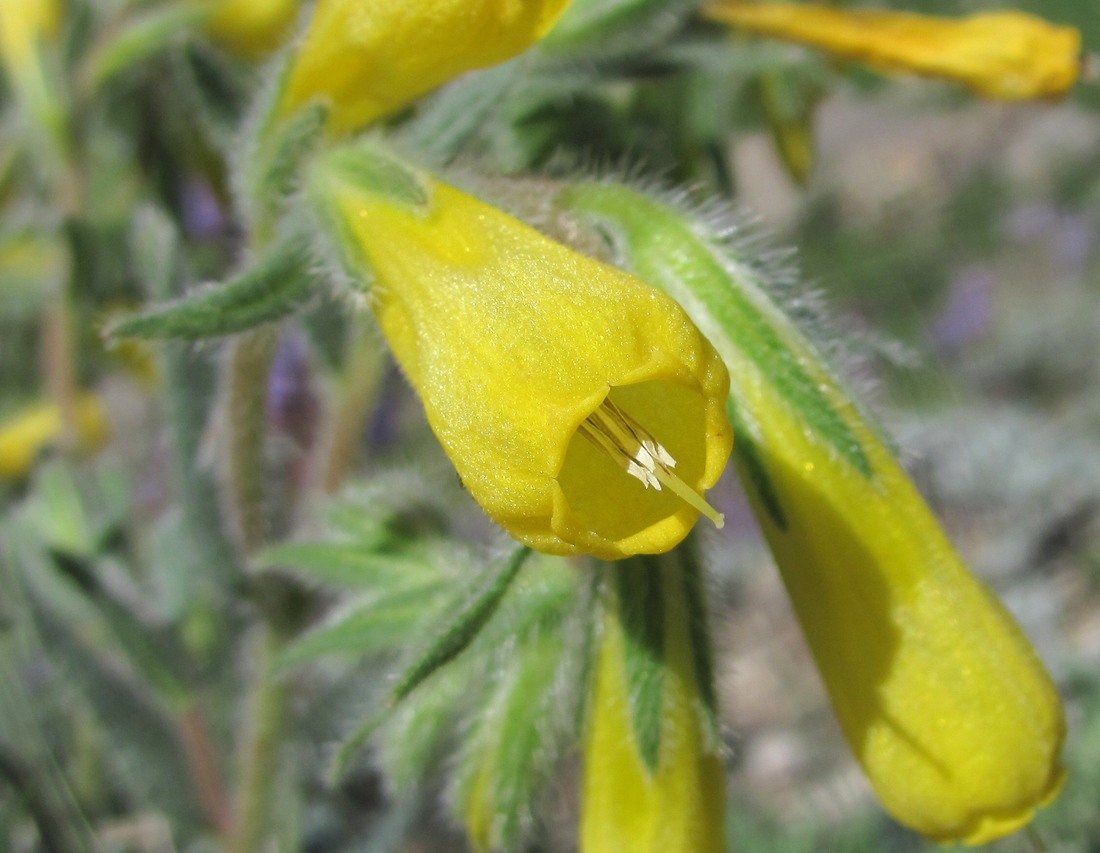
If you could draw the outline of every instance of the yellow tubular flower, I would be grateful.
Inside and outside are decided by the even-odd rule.
[[[380,325],[399,363],[422,399],[429,422],[471,494],[497,523],[532,548],[555,554],[590,553],[605,559],[666,551],[681,541],[704,511],[718,524],[722,519],[700,496],[720,478],[733,440],[723,409],[729,376],[716,353],[674,301],[630,275],[576,253],[499,210],[446,185],[419,178],[404,188],[407,197],[371,188],[363,148],[337,152],[315,175],[314,188],[345,242],[359,257],[349,259],[354,272],[373,271],[372,304]]]
[[[419,96],[466,71],[488,67],[519,55],[549,31],[571,0],[385,0],[320,0],[304,42],[293,60],[280,107],[285,114],[316,98],[330,103],[330,131],[345,134],[406,105]]]
[[[884,72],[906,72],[956,81],[983,95],[996,98],[1017,99],[1061,96],[1078,81],[1081,69],[1081,34],[1074,28],[1054,25],[1030,15],[1014,11],[983,13],[955,20],[887,10],[842,9],[806,4],[718,0],[705,8],[705,15],[751,33],[798,42],[827,51],[837,57],[854,60]]]
[[[984,585],[967,570],[912,482],[864,419],[813,348],[757,284],[760,275],[718,248],[678,211],[637,193],[613,186],[588,185],[571,189],[570,206],[598,218],[632,268],[676,297],[723,356],[731,375],[730,410],[736,432],[736,463],[850,745],[883,802],[899,821],[936,840],[982,844],[1022,827],[1059,792],[1065,774],[1060,761],[1066,728],[1058,692],[1015,621]]]
[[[663,634],[663,653],[656,659],[658,686],[641,684],[646,678],[631,677],[628,661],[632,645],[637,653],[638,637],[628,638],[623,626],[621,601],[607,612],[597,667],[592,711],[584,750],[585,761],[580,836],[580,853],[722,853],[725,849],[723,833],[724,775],[721,759],[701,723],[700,694],[681,566],[663,565],[653,592],[661,597],[656,629]],[[658,706],[651,722],[658,732],[659,744],[654,762],[646,762],[639,726],[639,688],[656,691]],[[624,573],[622,584],[635,583],[648,568],[632,563],[614,567],[614,571]]]
[[[280,47],[291,32],[301,5],[301,0],[213,0],[211,13],[204,23],[205,30],[211,37],[239,55],[247,57],[260,57]]]
[[[759,436],[758,451],[782,514],[782,526],[750,487],[757,512],[845,734],[883,803],[901,821],[935,840],[982,844],[1029,824],[1035,809],[1053,799],[1064,781],[1060,758],[1066,729],[1058,694],[1022,632],[994,595],[966,569],[916,489],[888,451],[857,417],[848,421],[875,475],[870,480],[820,443],[767,382],[747,365],[733,393]],[[836,388],[827,385],[838,406],[846,405]]]
[[[41,404],[27,409],[0,424],[0,477],[15,478],[26,476],[39,453],[62,437],[63,425],[59,410],[55,404]],[[109,430],[106,410],[99,395],[88,393],[77,398],[74,415],[79,449],[85,451],[97,450],[106,442]]]

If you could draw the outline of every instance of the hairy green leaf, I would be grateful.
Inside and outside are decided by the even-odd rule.
[[[168,338],[196,340],[238,333],[287,316],[299,309],[314,295],[315,285],[303,239],[290,239],[280,245],[243,274],[222,284],[197,290],[178,300],[143,314],[120,320],[106,331],[110,337]]]

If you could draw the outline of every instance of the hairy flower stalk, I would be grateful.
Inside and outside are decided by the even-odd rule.
[[[666,853],[670,852],[719,853],[723,850],[724,777],[714,716],[712,679],[706,630],[698,589],[698,570],[683,548],[667,556],[634,558],[611,568],[609,590],[586,740],[580,840],[581,853]]]
[[[286,114],[318,98],[329,104],[329,130],[335,134],[348,133],[411,103],[414,99],[464,72],[489,67],[517,56],[546,35],[571,0],[408,0],[398,3],[391,0],[319,0],[303,44],[293,59],[280,106]]]
[[[1063,712],[1056,689],[1014,620],[984,585],[968,572],[912,483],[809,344],[759,286],[760,275],[677,210],[622,187],[587,184],[567,191],[563,203],[600,223],[629,266],[679,299],[731,367],[730,413],[735,426],[737,465],[850,745],[883,802],[899,821],[937,840],[982,844],[1027,825],[1037,808],[1053,799],[1062,785]]]
[[[722,519],[701,497],[721,476],[733,440],[723,409],[729,379],[718,355],[674,301],[632,276],[576,253],[499,210],[446,185],[416,174],[375,151],[360,147],[333,151],[313,169],[309,184],[330,231],[338,238],[351,275],[371,281],[371,305],[397,360],[422,399],[429,422],[471,494],[496,522],[525,544],[553,554],[590,553],[605,559],[666,551],[682,540],[703,511],[718,524]]]
[[[858,61],[886,73],[905,72],[956,81],[987,97],[1018,99],[1061,96],[1078,81],[1081,70],[1081,35],[1075,28],[1053,25],[1029,14],[1012,11],[982,13],[955,20],[892,10],[834,8],[810,3],[756,2],[749,0],[715,0],[704,9],[706,15],[745,32],[792,41],[825,50],[834,56]]]

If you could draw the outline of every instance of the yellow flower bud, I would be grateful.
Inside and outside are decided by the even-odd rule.
[[[58,407],[53,404],[45,403],[31,407],[0,423],[0,477],[15,478],[24,476],[29,472],[38,454],[49,445],[59,440],[63,432],[63,423]],[[91,451],[99,448],[106,442],[109,430],[106,410],[99,395],[88,393],[77,398],[74,412],[76,437],[79,450]]]
[[[1081,69],[1081,36],[1075,28],[1054,25],[1034,16],[1012,11],[983,13],[956,20],[895,11],[866,9],[842,9],[809,4],[739,0],[716,0],[705,9],[705,15],[747,32],[797,42],[822,49],[837,57],[854,60],[886,73],[906,72],[956,81],[987,97],[1018,99],[1061,96],[1077,82]]]
[[[748,363],[740,364],[734,396],[758,438],[755,459],[765,467],[772,492],[766,501],[754,487],[749,492],[847,739],[883,803],[901,822],[936,840],[982,844],[1019,829],[1060,790],[1064,776],[1060,760],[1065,731],[1059,695],[1023,633],[993,594],[966,569],[916,489],[888,451],[858,417],[847,419],[874,476],[868,477],[816,438],[771,385]],[[826,377],[819,378],[841,412],[851,407]],[[754,474],[742,467],[747,482]]]
[[[294,59],[281,104],[285,114],[314,99],[323,99],[330,104],[330,129],[335,133],[347,133],[406,105],[419,96],[466,71],[493,66],[523,52],[549,31],[571,0],[404,0],[320,0],[303,43]]]
[[[406,375],[423,400],[429,422],[471,494],[495,521],[521,542],[553,554],[590,553],[605,559],[666,551],[681,541],[704,511],[718,524],[722,519],[700,496],[719,479],[733,440],[723,409],[729,375],[716,353],[674,301],[633,276],[576,253],[508,215],[449,186],[424,179],[406,187],[408,198],[372,188],[351,165],[338,166],[342,157],[364,153],[353,148],[332,156],[314,184],[361,274],[364,265],[373,272],[371,301],[380,326]]]
[[[291,33],[298,13],[302,5],[301,0],[214,0],[210,16],[204,21],[204,28],[211,37],[239,55],[247,57],[260,57],[280,47]]]
[[[701,697],[681,565],[662,565],[654,593],[660,595],[660,609],[655,626],[664,643],[657,660],[659,685],[653,687],[659,703],[652,725],[658,728],[659,747],[652,768],[644,757],[636,710],[639,684],[632,684],[627,661],[630,643],[637,644],[637,637],[627,641],[621,619],[622,605],[610,608],[605,619],[597,668],[592,711],[584,751],[585,762],[579,849],[584,853],[714,853],[724,852],[724,773],[717,743],[712,744],[701,722]],[[650,569],[631,563],[613,569],[626,574],[621,580],[624,585],[638,579],[630,577]]]

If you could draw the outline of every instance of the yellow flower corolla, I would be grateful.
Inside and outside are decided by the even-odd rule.
[[[733,374],[731,394],[753,450],[740,456],[737,464],[847,739],[885,806],[903,823],[936,840],[982,844],[1022,828],[1061,789],[1064,773],[1060,761],[1065,732],[1063,710],[1055,687],[1017,624],[992,593],[968,571],[909,478],[796,332],[787,327],[785,344],[842,417],[868,470],[861,470],[807,427],[806,421],[746,357],[724,352]]]
[[[849,743],[884,805],[899,821],[936,840],[980,844],[1027,825],[1036,809],[1057,795],[1063,780],[1064,715],[1058,692],[1014,619],[962,562],[915,487],[811,345],[758,284],[760,276],[677,209],[621,187],[593,184],[570,187],[565,203],[595,219],[612,240],[625,263],[678,300],[723,357],[731,376],[730,413],[736,433],[735,461]]]
[[[62,438],[64,427],[59,409],[55,404],[43,403],[29,408],[0,423],[0,477],[15,478],[25,476],[30,470],[39,453]],[[106,442],[109,431],[106,409],[99,395],[87,393],[77,397],[74,408],[77,449],[88,452],[97,449]]]
[[[380,326],[404,372],[423,401],[428,420],[470,493],[493,519],[521,542],[551,554],[591,553],[604,559],[669,550],[684,538],[704,510],[719,524],[721,519],[699,496],[719,479],[733,442],[723,408],[729,376],[714,350],[673,300],[629,274],[572,251],[501,211],[447,185],[422,179],[414,201],[356,183],[354,173],[322,169],[315,187],[346,241],[373,275],[371,301]]]
[[[906,72],[956,81],[987,97],[1018,99],[1060,96],[1076,83],[1081,71],[1081,36],[1075,28],[1053,25],[1029,14],[1011,11],[982,13],[954,20],[891,10],[844,9],[808,4],[738,0],[717,0],[705,8],[705,15],[747,32],[798,42],[825,50],[834,56],[857,61],[884,72]]]
[[[647,767],[637,735],[626,657],[627,640],[617,611],[610,608],[604,621],[591,714],[585,743],[580,846],[581,853],[714,853],[724,852],[724,773],[720,756],[701,725],[700,697],[680,566],[662,566],[663,656],[660,714],[660,747],[655,769]],[[621,564],[615,571],[630,572],[641,567]]]
[[[546,34],[571,0],[385,0],[319,0],[304,41],[294,57],[281,102],[282,112],[287,113],[317,98],[330,104],[329,127],[333,133],[346,133],[397,110],[423,94],[466,71],[485,68],[517,56]]]
[[[235,53],[247,57],[260,57],[280,47],[290,35],[302,4],[301,0],[211,0],[205,0],[211,8],[210,16],[204,21],[204,29],[213,38]]]
[[[748,365],[737,364],[740,374],[732,393],[758,436],[757,449],[784,520],[781,525],[751,487],[750,495],[846,737],[886,808],[905,824],[937,840],[981,844],[1026,826],[1036,809],[1057,795],[1064,778],[1060,760],[1065,731],[1059,695],[1027,640],[1000,602],[965,567],[914,486],[879,439],[856,417],[848,421],[875,475],[869,479],[817,440],[785,401]],[[841,394],[823,378],[838,407],[851,410]]]

